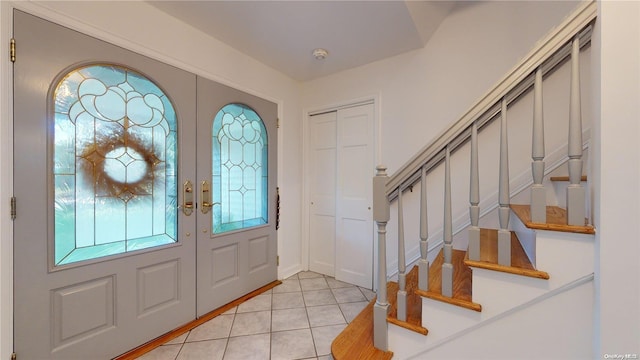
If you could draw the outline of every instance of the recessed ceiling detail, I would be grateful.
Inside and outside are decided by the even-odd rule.
[[[454,7],[456,1],[246,1],[148,1],[155,7],[198,29],[294,79],[303,81],[317,78],[423,47],[442,21]],[[324,49],[331,49],[331,62],[323,62],[323,66],[311,66],[316,57],[309,57],[309,44],[323,44]]]

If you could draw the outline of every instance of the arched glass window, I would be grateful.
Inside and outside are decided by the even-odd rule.
[[[54,259],[56,266],[111,255],[177,242],[177,225],[177,135],[175,110],[166,94],[149,79],[129,69],[113,65],[90,65],[70,71],[58,84],[54,93],[53,145]]]
[[[213,228],[215,233],[230,231],[266,224],[268,220],[268,192],[267,133],[263,122],[257,113],[246,105],[233,103],[225,106],[215,115],[212,130],[212,177],[214,204],[213,211]]]

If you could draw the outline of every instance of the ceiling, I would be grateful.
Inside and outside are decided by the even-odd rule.
[[[305,81],[324,76],[423,47],[442,21],[454,8],[456,1],[264,1],[185,1],[149,1],[153,6],[225,43],[296,80]],[[329,54],[325,60],[316,60],[312,53],[315,48],[325,48]]]

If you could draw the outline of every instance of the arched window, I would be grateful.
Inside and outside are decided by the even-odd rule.
[[[268,220],[268,147],[266,130],[263,122],[257,113],[246,105],[233,103],[225,106],[215,115],[212,130],[212,178],[214,202],[213,213],[213,226],[215,234],[266,224]]]
[[[55,266],[177,242],[177,139],[176,116],[172,103],[164,92],[149,79],[129,69],[114,65],[92,65],[75,69],[62,78],[54,91],[53,143],[54,260]]]

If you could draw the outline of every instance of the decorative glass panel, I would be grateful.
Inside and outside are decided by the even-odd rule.
[[[214,205],[212,215],[214,232],[219,233],[261,225],[268,223],[268,202],[267,179],[268,175],[267,152],[267,133],[263,122],[256,112],[247,106],[240,104],[227,104],[216,115],[213,122],[212,141],[212,178]]]
[[[54,261],[57,266],[176,242],[177,226],[176,146],[177,142],[176,116],[171,102],[160,88],[147,78],[131,70],[116,66],[95,65],[80,68],[68,73],[59,83],[54,94],[55,110],[53,129],[54,222],[55,232]]]

